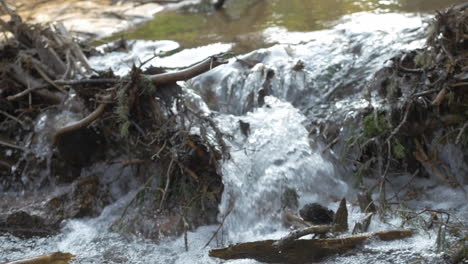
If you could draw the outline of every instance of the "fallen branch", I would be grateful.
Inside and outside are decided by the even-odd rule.
[[[216,67],[223,64],[227,63],[227,61],[223,61],[218,57],[213,56],[193,66],[186,69],[174,72],[151,75],[147,76],[154,84],[159,84],[174,83],[178,81],[188,80],[189,79],[199,75]],[[56,80],[54,83],[58,85],[75,85],[88,84],[117,83],[122,80],[118,78],[107,78],[105,79],[94,79],[72,80]]]
[[[242,243],[219,249],[214,249],[209,252],[209,256],[226,260],[237,259],[254,259],[261,262],[272,263],[308,263],[318,261],[337,254],[342,254],[360,245],[368,239],[375,237],[384,241],[388,241],[401,239],[409,237],[415,234],[413,230],[402,229],[396,230],[379,232],[363,235],[332,239],[303,239],[295,240],[284,248],[280,250],[275,246],[276,240],[268,240]]]
[[[176,82],[190,79],[212,69],[213,68],[223,64],[227,63],[227,61],[222,61],[219,57],[213,56],[200,63],[186,69],[180,71],[153,75],[148,76],[151,81],[155,84],[175,83]]]

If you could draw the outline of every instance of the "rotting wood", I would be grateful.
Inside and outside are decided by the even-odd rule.
[[[414,230],[403,229],[398,230],[393,230],[340,238],[328,239],[303,239],[295,240],[284,248],[279,249],[275,246],[276,240],[268,240],[242,243],[219,249],[214,249],[209,252],[209,256],[226,260],[237,259],[254,259],[258,261],[269,263],[305,263],[319,261],[323,259],[337,254],[341,254],[360,245],[368,239],[373,237],[386,241],[396,240],[409,237],[414,234]]]

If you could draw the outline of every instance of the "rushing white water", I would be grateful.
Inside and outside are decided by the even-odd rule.
[[[353,19],[331,30],[312,33],[311,43],[294,45],[279,45],[249,54],[241,59],[254,59],[256,64],[253,68],[243,66],[235,60],[193,80],[188,86],[202,92],[211,89],[220,104],[216,119],[231,149],[232,158],[224,163],[222,169],[225,188],[220,206],[219,220],[229,213],[221,230],[208,247],[204,247],[218,226],[205,226],[188,233],[189,250],[185,251],[184,238],[165,238],[159,244],[136,237],[108,232],[109,225],[121,214],[122,209],[135,193],[129,193],[105,209],[98,218],[68,220],[63,223],[62,231],[58,236],[22,240],[9,236],[0,236],[0,262],[34,256],[59,250],[69,252],[78,256],[72,263],[258,263],[251,260],[221,261],[208,257],[208,250],[231,243],[281,237],[287,233],[280,220],[281,194],[285,188],[294,188],[300,196],[300,205],[312,202],[319,202],[333,209],[337,209],[336,197],[348,196],[350,215],[350,226],[363,216],[355,205],[354,191],[346,182],[345,175],[335,169],[339,166],[322,155],[320,145],[312,144],[305,123],[316,109],[309,110],[338,88],[362,84],[372,71],[382,65],[377,63],[403,47],[413,47],[422,41],[414,39],[421,24],[419,17],[400,15],[392,15],[389,19],[402,19],[407,22],[390,28],[375,26],[365,32],[355,32],[366,20],[365,14],[359,14],[360,18]],[[427,234],[419,234],[410,239],[392,242],[370,241],[356,253],[327,260],[323,263],[405,263],[422,258],[427,262],[441,263],[441,255],[434,252],[435,233],[431,231]],[[91,59],[93,66],[99,69],[110,67],[119,74],[125,74],[129,70],[128,64],[144,60],[155,53],[176,49],[178,45],[173,42],[137,42],[132,53],[114,53]],[[449,209],[455,208],[454,215],[466,222],[468,206],[462,202],[464,198],[464,192],[437,186],[430,191],[427,200],[413,202],[413,208],[421,209],[425,207]],[[200,58],[228,50],[231,44],[220,44],[204,48],[188,50],[154,61],[161,65],[172,60],[171,66],[178,67],[191,64]],[[274,96],[266,96],[264,105],[245,111],[247,98],[252,91],[257,94],[265,79],[267,69],[274,69],[276,73],[272,86]],[[376,231],[398,228],[402,220],[396,215],[386,224],[375,218],[369,230]],[[347,113],[356,108],[363,108],[365,104],[348,97],[333,104]],[[291,72],[298,58],[305,62],[305,70],[301,72]],[[240,131],[239,120],[249,124],[250,131],[247,136]],[[404,185],[409,177],[403,177],[396,182],[395,190]],[[333,114],[332,108],[322,108],[320,113]],[[425,186],[433,186],[433,182],[428,181]],[[207,109],[203,102],[196,103]],[[348,81],[344,84],[340,82],[343,78]]]
[[[319,202],[328,204],[332,195],[340,197],[344,196],[348,189],[346,184],[337,177],[332,164],[322,158],[318,150],[311,149],[308,137],[308,132],[302,124],[305,118],[299,111],[290,104],[273,97],[266,97],[266,107],[259,108],[241,117],[226,115],[219,118],[222,129],[234,138],[230,143],[232,159],[223,165],[223,180],[225,187],[221,207],[221,215],[227,214],[232,205],[234,208],[225,222],[225,227],[232,242],[247,241],[255,237],[267,236],[281,229],[281,195],[286,188],[291,188],[297,191],[301,199],[302,205],[306,202]],[[239,120],[250,124],[250,134],[244,137],[239,127]]]

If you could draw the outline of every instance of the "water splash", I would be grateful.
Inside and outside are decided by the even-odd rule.
[[[322,158],[318,151],[311,149],[309,144],[308,133],[302,123],[306,119],[299,111],[290,104],[273,97],[266,97],[266,106],[240,117],[228,115],[219,117],[220,126],[234,139],[230,141],[232,158],[223,165],[223,180],[225,187],[221,207],[221,214],[227,214],[233,204],[234,208],[226,221],[225,226],[228,231],[232,241],[245,241],[260,236],[269,234],[281,229],[281,194],[287,188],[293,188],[302,198],[301,202],[316,202],[329,203],[331,194],[340,197],[345,195],[347,191],[347,185],[335,175],[333,165]],[[248,136],[243,135],[239,127],[239,120],[250,125],[250,132]]]

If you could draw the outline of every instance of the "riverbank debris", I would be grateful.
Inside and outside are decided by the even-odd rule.
[[[114,231],[139,234],[154,240],[167,235],[177,235],[202,225],[215,223],[223,187],[219,166],[220,160],[229,158],[228,148],[224,143],[222,134],[211,117],[190,103],[190,98],[177,82],[189,79],[208,71],[226,62],[222,55],[209,57],[187,68],[167,73],[163,68],[149,67],[143,71],[146,62],[134,66],[126,76],[118,77],[111,71],[96,71],[89,65],[87,57],[98,54],[94,48],[73,38],[65,28],[58,23],[46,25],[28,24],[6,4],[4,0],[0,0],[0,9],[10,17],[8,21],[0,19],[0,29],[9,36],[0,47],[0,86],[0,132],[1,142],[10,142],[6,152],[0,153],[0,191],[46,193],[45,200],[42,207],[22,206],[21,216],[39,218],[38,223],[57,223],[68,217],[80,217],[95,216],[108,204],[120,198],[108,190],[119,189],[128,192],[122,185],[129,186],[130,181],[139,188],[135,196],[112,227]],[[49,204],[67,208],[68,199],[53,196],[56,192],[48,190],[73,185],[88,177],[97,179],[97,184],[93,186],[94,200],[77,200],[84,204],[69,208],[87,208],[67,214],[46,214]],[[0,206],[5,209],[1,219],[6,219],[18,212],[17,208],[0,202]],[[156,228],[148,228],[141,222],[152,222]],[[137,160],[140,162],[124,163],[120,160]],[[15,230],[24,230],[23,226],[15,226]],[[12,230],[7,226],[2,226],[3,230]],[[115,172],[106,176],[108,169]]]

